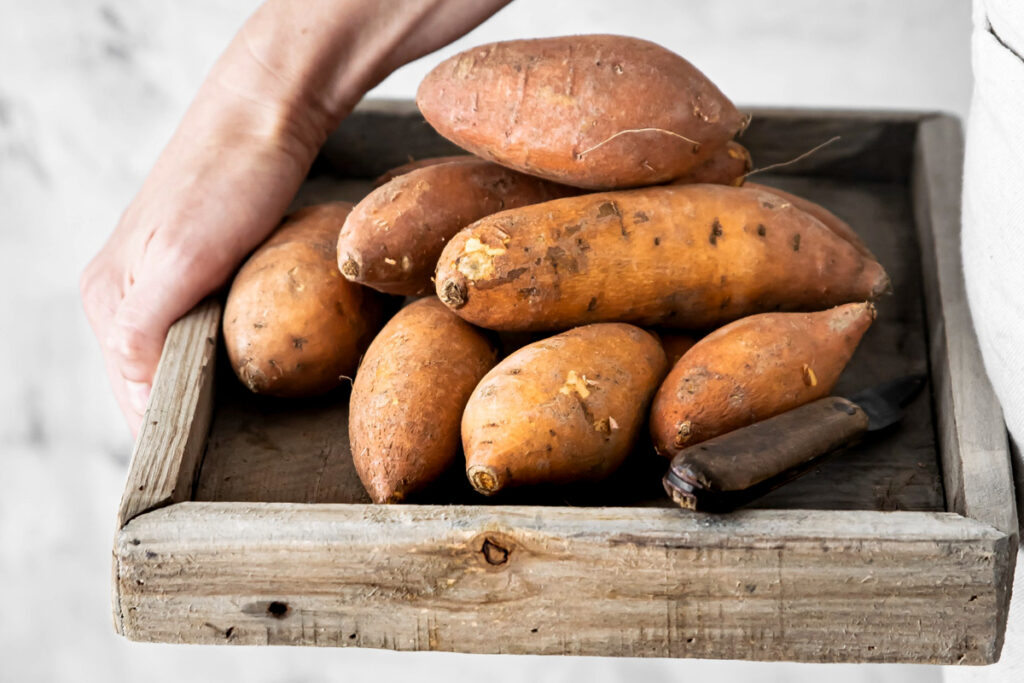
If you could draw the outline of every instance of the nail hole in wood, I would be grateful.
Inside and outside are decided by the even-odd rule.
[[[267,613],[274,618],[281,619],[285,617],[289,609],[288,605],[285,603],[277,601],[273,601],[268,604],[267,609]]]
[[[530,632],[532,633],[536,633],[538,632],[538,628],[534,627],[536,628],[531,628]]]
[[[356,639],[357,635],[356,633],[352,633],[347,637],[351,640],[352,640]]]
[[[490,538],[485,538],[481,550],[487,562],[492,565],[500,565],[507,562],[509,554],[509,550],[503,547]]]
[[[978,596],[977,595],[973,595],[969,598],[968,602],[972,602],[976,600]]]
[[[232,626],[227,629],[226,628],[225,635],[224,633],[226,639],[230,639],[233,634],[235,627]]]
[[[686,642],[689,644],[693,643],[695,639],[694,637],[690,637],[686,639]]]

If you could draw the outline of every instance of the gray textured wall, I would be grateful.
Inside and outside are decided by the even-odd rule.
[[[191,648],[129,644],[112,635],[108,603],[109,556],[114,514],[130,449],[128,436],[107,389],[96,342],[92,339],[77,299],[77,276],[110,231],[179,118],[207,68],[256,2],[201,0],[144,3],[127,0],[0,0],[0,360],[0,462],[4,493],[0,498],[0,584],[5,588],[0,623],[0,680],[173,681],[181,680],[313,681],[349,679],[361,673],[387,678],[414,671],[419,679],[560,680],[570,674],[607,682],[635,675],[654,681],[713,675],[720,680],[818,680],[820,668],[736,663],[512,658],[497,666],[488,658],[371,652]],[[646,2],[520,0],[442,55],[471,44],[514,37],[591,32],[627,33],[661,42],[698,64],[738,103],[800,106],[943,109],[965,116],[970,89],[968,0],[841,0],[825,3],[808,0],[653,0]],[[832,681],[936,680],[933,668],[830,667]],[[407,97],[438,55],[401,69],[375,91],[382,96]]]

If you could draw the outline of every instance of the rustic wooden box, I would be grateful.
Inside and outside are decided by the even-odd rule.
[[[175,325],[169,335],[122,499],[113,554],[113,604],[116,629],[130,639],[168,642],[355,646],[412,650],[821,661],[988,663],[998,659],[1004,632],[1017,537],[1007,444],[999,407],[985,378],[966,303],[959,261],[960,127],[953,118],[927,113],[757,111],[744,140],[761,166],[792,158],[834,134],[841,140],[765,179],[824,203],[854,224],[889,271],[895,288],[844,377],[840,390],[856,389],[898,374],[927,370],[932,381],[896,431],[824,462],[810,474],[734,514],[714,516],[676,510],[656,488],[612,493],[599,508],[589,499],[519,504],[466,497],[464,505],[370,505],[354,473],[347,444],[346,393],[290,404],[247,395],[218,357],[220,302],[204,302]],[[357,111],[329,142],[299,201],[359,197],[373,176],[408,159],[453,152],[426,126],[410,103],[371,103]]]

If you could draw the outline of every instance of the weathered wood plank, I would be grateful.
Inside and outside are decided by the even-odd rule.
[[[917,139],[912,187],[915,213],[922,247],[925,301],[927,312],[936,424],[948,508],[1007,533],[1016,545],[1018,531],[1016,507],[1008,440],[1000,406],[985,372],[968,305],[961,263],[961,182],[963,163],[963,138],[958,120],[940,115],[921,124]],[[1008,611],[1015,555],[1002,576],[996,576],[999,593],[995,618],[999,626],[996,648],[1001,649]]]
[[[992,577],[1003,573],[1012,553],[1008,536],[986,525],[949,513],[750,511],[714,516],[651,508],[466,508],[411,506],[182,503],[135,518],[119,533],[116,549],[122,632],[131,639],[167,642],[352,646],[413,650],[822,661],[911,661],[941,663],[986,663],[994,660],[996,589]]]
[[[192,486],[205,444],[213,408],[214,371],[217,337],[222,307],[219,301],[211,299],[203,302],[171,326],[154,379],[152,391],[130,462],[128,478],[119,509],[117,523],[119,529],[137,515],[162,506],[192,498]]]
[[[960,255],[960,194],[962,166],[962,138],[958,121],[945,116],[922,123],[917,147],[913,187],[915,211],[922,246],[931,361],[939,439],[949,509],[1014,535],[1018,533],[1007,437],[1001,411],[983,365],[966,298]]]
[[[349,446],[348,431],[347,388],[313,399],[297,401],[252,395],[226,367],[218,375],[218,403],[202,466],[193,496],[194,500],[229,501],[327,503],[331,502],[366,503],[371,502],[356,474]]]
[[[820,177],[903,182],[909,175],[916,125],[928,114],[917,112],[871,111],[840,111],[740,107],[752,115],[751,124],[739,140],[751,150],[756,168],[789,161],[837,135],[840,139],[807,158],[777,171],[783,174],[814,174]],[[457,147],[440,136],[425,122],[412,101],[398,100],[369,100],[363,102],[328,139],[322,150],[318,169],[343,177],[371,178],[412,159],[463,153]]]

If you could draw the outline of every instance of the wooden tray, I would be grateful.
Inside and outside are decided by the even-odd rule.
[[[744,140],[760,167],[791,158],[835,134],[842,139],[807,159],[759,179],[817,200],[854,224],[888,270],[895,286],[840,384],[843,392],[916,370],[930,373],[930,385],[895,432],[826,461],[803,479],[779,489],[749,509],[715,517],[672,508],[652,472],[647,484],[546,499],[456,497],[462,504],[371,505],[355,475],[348,448],[346,392],[293,404],[249,395],[218,359],[220,302],[206,301],[174,325],[168,337],[121,504],[113,556],[113,605],[116,630],[134,640],[169,642],[354,646],[411,650],[824,661],[987,663],[997,660],[1003,639],[1017,539],[1007,442],[998,404],[985,377],[966,305],[959,255],[959,206],[962,141],[958,122],[932,113],[757,111]],[[377,103],[360,107],[328,142],[299,203],[362,196],[375,175],[410,158],[453,153],[452,146],[433,133],[409,102]]]

